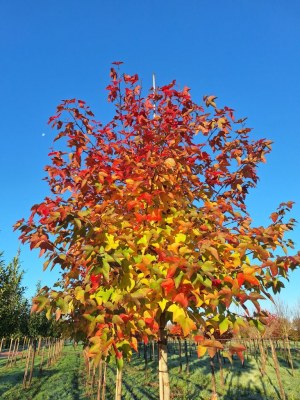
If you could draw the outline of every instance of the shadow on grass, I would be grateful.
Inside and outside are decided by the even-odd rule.
[[[43,370],[42,374],[34,373],[32,383],[30,387],[25,389],[22,384],[24,375],[24,370],[16,371],[15,370],[9,371],[5,371],[5,375],[1,377],[1,385],[0,398],[10,400],[21,399],[33,399],[39,392],[41,388],[51,377],[57,373],[57,369],[53,369],[49,370]]]

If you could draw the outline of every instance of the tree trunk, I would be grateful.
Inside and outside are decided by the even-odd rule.
[[[102,390],[102,400],[105,400],[106,394],[106,377],[107,365],[106,360],[105,358],[104,363],[103,375]]]
[[[2,350],[3,344],[5,339],[3,338],[2,337],[0,344],[0,353]]]
[[[153,339],[152,341],[152,358],[154,362],[155,360],[155,343]]]
[[[217,356],[219,365],[220,375],[220,382],[222,387],[224,387],[224,378],[222,362],[220,351],[221,350],[217,350]]]
[[[189,357],[188,350],[187,341],[185,338],[184,341],[185,354],[186,362],[186,373],[189,374]]]
[[[282,383],[281,379],[279,363],[277,358],[275,349],[271,338],[270,340],[270,345],[275,368],[277,378],[279,386],[281,400],[285,400],[286,399],[285,394]]]
[[[117,368],[116,381],[116,389],[115,400],[121,400],[122,390],[122,377],[123,369],[119,368]]]
[[[266,356],[264,348],[262,341],[262,339],[260,339],[259,342],[259,346],[261,362],[261,368],[260,368],[262,376],[264,376],[266,372]]]
[[[42,348],[42,350],[40,362],[39,372],[41,373],[43,369],[43,365],[45,352],[45,344]]]
[[[211,376],[212,380],[212,393],[211,400],[217,400],[218,398],[216,388],[216,384],[215,371],[213,357],[210,357]]]
[[[160,400],[170,400],[170,389],[169,374],[167,362],[168,355],[167,350],[167,334],[165,328],[166,324],[165,315],[163,312],[160,318],[159,337],[158,348],[159,346],[159,395]]]
[[[103,362],[101,359],[98,368],[98,375],[97,392],[97,400],[101,400],[101,389],[103,378]]]
[[[182,338],[178,337],[179,351],[179,371],[181,374],[182,370],[182,348],[181,339]]]
[[[143,344],[144,354],[145,370],[149,369],[148,368],[148,354],[146,353],[148,353],[147,349],[148,351],[148,347],[145,343]]]
[[[294,377],[294,369],[292,357],[291,353],[289,340],[288,335],[285,335],[286,346],[287,348],[288,358],[289,364],[292,370],[292,374]]]

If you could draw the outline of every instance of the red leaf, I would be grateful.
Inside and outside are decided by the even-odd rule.
[[[124,74],[124,80],[126,83],[130,83],[133,84],[137,82],[138,80],[138,75],[136,74],[132,76],[130,75]]]
[[[127,209],[130,210],[134,208],[135,206],[139,204],[140,203],[136,200],[132,200],[132,201],[127,202]]]
[[[168,270],[166,278],[172,278],[176,272],[178,267],[177,265],[171,265],[169,269]]]
[[[152,203],[152,195],[148,193],[144,193],[138,197],[138,200],[145,200],[148,205],[151,205]]]
[[[166,295],[174,289],[175,285],[174,280],[170,278],[169,278],[165,280],[161,283],[161,287],[164,289]]]
[[[173,300],[173,301],[178,303],[182,305],[182,306],[186,308],[188,305],[188,301],[184,294],[182,293],[177,294],[172,300]]]
[[[196,343],[201,342],[204,340],[204,336],[202,335],[195,335],[194,338],[194,340]]]

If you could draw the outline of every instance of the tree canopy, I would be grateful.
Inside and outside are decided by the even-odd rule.
[[[46,167],[48,184],[51,192],[42,202],[33,206],[28,220],[19,220],[15,227],[20,230],[22,243],[29,243],[31,249],[37,248],[46,258],[44,269],[59,265],[62,271],[62,285],[58,289],[43,288],[35,299],[33,309],[38,312],[46,308],[49,316],[54,313],[58,320],[63,314],[72,322],[73,335],[88,338],[91,344],[90,355],[96,356],[114,354],[119,361],[137,347],[137,338],[158,337],[168,321],[177,322],[185,336],[201,327],[212,334],[217,330],[221,335],[230,328],[237,333],[244,319],[232,311],[231,304],[240,305],[252,321],[247,305],[252,302],[259,316],[251,322],[260,329],[260,300],[270,297],[269,288],[276,293],[284,285],[280,280],[299,264],[299,254],[289,256],[286,249],[294,247],[292,241],[284,238],[286,233],[294,228],[294,219],[286,220],[285,215],[292,207],[292,202],[282,203],[272,215],[268,227],[253,226],[246,204],[247,193],[258,183],[257,167],[271,150],[271,141],[264,139],[253,141],[245,118],[236,120],[233,109],[226,107],[218,108],[215,96],[205,96],[203,104],[198,104],[192,100],[189,88],[177,89],[176,81],[143,94],[137,75],[122,74],[115,65],[111,70],[111,81],[107,88],[109,101],[115,103],[115,115],[106,125],[99,122],[83,100],[65,100],[57,108],[57,113],[48,121],[58,131],[55,140],[61,147],[50,152],[51,163]]]

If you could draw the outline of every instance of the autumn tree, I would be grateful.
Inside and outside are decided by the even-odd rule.
[[[299,342],[300,338],[300,300],[298,299],[293,311],[292,331],[292,335],[293,339],[298,340]]]
[[[58,337],[61,333],[59,327],[59,322],[54,320],[49,320],[46,316],[46,310],[43,310],[39,313],[30,313],[28,320],[28,335],[32,337]],[[37,296],[41,289],[41,284],[39,280],[36,286],[36,294]]]
[[[33,206],[29,219],[19,221],[15,227],[21,231],[21,242],[30,244],[31,249],[38,248],[46,258],[45,269],[58,265],[62,270],[63,283],[61,289],[43,288],[34,301],[34,310],[48,309],[48,315],[55,313],[58,320],[63,313],[72,321],[75,334],[89,339],[90,353],[96,360],[108,356],[116,357],[119,383],[124,357],[130,357],[131,349],[137,349],[137,338],[159,337],[160,398],[166,400],[170,395],[167,366],[166,337],[166,324],[170,321],[180,326],[184,336],[202,326],[212,334],[217,329],[222,335],[229,329],[237,333],[244,319],[232,311],[231,304],[238,304],[248,313],[247,304],[252,303],[260,313],[260,300],[270,297],[268,289],[278,292],[282,285],[281,279],[299,264],[299,256],[278,256],[277,250],[291,248],[293,243],[285,239],[285,233],[293,229],[294,219],[285,220],[285,214],[292,206],[292,202],[282,203],[272,216],[268,227],[253,226],[245,201],[249,190],[257,185],[257,167],[271,150],[271,142],[265,139],[253,141],[249,138],[251,129],[245,126],[245,119],[235,120],[233,110],[228,107],[218,108],[215,96],[204,96],[204,103],[199,105],[192,100],[189,88],[178,89],[175,81],[143,95],[137,75],[121,74],[116,66],[111,67],[111,81],[107,88],[109,101],[115,103],[115,116],[106,124],[99,123],[83,100],[63,100],[49,122],[58,131],[55,139],[61,146],[48,154],[52,161],[46,168],[48,182],[51,194],[40,203]],[[253,324],[259,326],[261,321],[248,315]],[[117,387],[118,399],[121,391]]]

